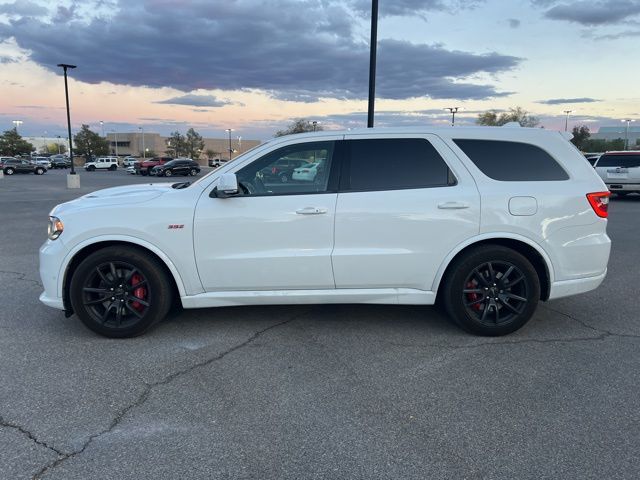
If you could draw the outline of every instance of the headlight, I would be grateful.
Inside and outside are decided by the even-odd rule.
[[[64,224],[59,218],[52,216],[49,217],[48,234],[48,238],[51,240],[56,240],[62,233],[64,229]]]

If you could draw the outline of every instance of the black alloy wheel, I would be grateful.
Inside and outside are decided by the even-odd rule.
[[[140,335],[158,321],[165,317],[171,305],[172,293],[167,275],[157,260],[138,248],[116,246],[104,248],[90,255],[78,267],[71,280],[70,291],[70,299],[75,312],[86,326],[95,332],[111,338],[122,338]]]
[[[462,255],[449,270],[451,272],[444,284],[443,298],[445,306],[451,318],[463,328],[476,334],[494,336],[508,334],[520,328],[532,317],[540,297],[540,283],[536,270],[524,256],[513,250],[501,246],[487,245],[472,250]]]
[[[158,172],[159,175],[163,173],[166,177],[170,177],[174,174],[173,173],[170,169],[168,169],[163,172],[161,171]]]
[[[96,169],[96,167],[92,165],[90,166],[89,166],[87,170],[91,172],[95,171]]]
[[[197,169],[193,168],[191,168],[189,174],[192,176],[196,176],[198,172]]]

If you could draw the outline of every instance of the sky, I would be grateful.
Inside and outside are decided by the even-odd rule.
[[[327,130],[366,127],[371,0],[0,0],[0,132],[13,127],[13,120],[23,121],[18,130],[23,136],[66,135],[66,118],[63,81],[58,63],[77,64],[68,77],[73,131],[85,123],[99,133],[104,121],[104,131],[129,132],[142,128],[162,134],[194,128],[205,137],[224,137],[227,127],[243,138],[267,140],[297,117],[316,121]],[[622,125],[621,118],[640,118],[638,43],[640,39],[640,0],[379,0],[378,48],[375,126],[447,125],[451,118],[445,107],[460,107],[455,124],[473,125],[479,113],[493,109],[500,111],[519,106],[539,117],[544,128],[565,129],[565,110],[572,110],[568,126],[587,125],[593,131],[604,125]]]

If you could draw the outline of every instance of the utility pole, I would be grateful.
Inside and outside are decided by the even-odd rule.
[[[565,121],[565,132],[568,131],[568,121],[569,115],[574,111],[572,110],[566,110],[562,112],[564,112],[566,116]]]
[[[69,155],[71,162],[71,168],[70,173],[67,177],[67,188],[80,188],[80,178],[76,174],[74,167],[73,152],[71,128],[70,116],[69,97],[68,92],[67,69],[76,69],[76,65],[66,64],[58,64],[57,66],[63,68],[65,91],[68,130],[69,148]]]
[[[372,0],[371,27],[370,52],[369,84],[368,113],[367,128],[373,128],[374,124],[375,94],[376,65],[377,49],[377,35],[378,13],[378,0]]]
[[[455,114],[459,111],[460,107],[456,107],[458,106],[454,107],[446,107],[445,110],[448,110],[452,115],[451,127],[455,125]]]
[[[234,130],[230,128],[229,128],[225,130],[228,134],[229,142],[229,162],[231,159],[232,151],[231,136],[231,132],[235,131]]]

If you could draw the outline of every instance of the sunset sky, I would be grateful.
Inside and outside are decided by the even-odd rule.
[[[366,127],[370,0],[222,0],[99,0],[77,1],[0,0],[0,131],[12,128],[12,120],[22,120],[21,135],[65,135],[64,85],[58,63],[78,64],[70,79],[73,130],[86,123],[99,132],[99,120],[105,121],[105,131],[131,132],[140,127],[163,134],[193,127],[206,137],[223,137],[225,128],[234,128],[244,139],[267,139],[293,119],[302,117],[320,122],[326,129]],[[586,124],[595,132],[600,125],[619,125],[622,118],[640,118],[638,46],[640,42],[640,0],[380,0],[376,126],[446,125],[451,118],[442,108],[457,105],[465,109],[455,120],[461,124],[472,124],[480,111],[521,106],[538,117],[545,128],[564,129],[564,110],[574,110],[569,125]]]

